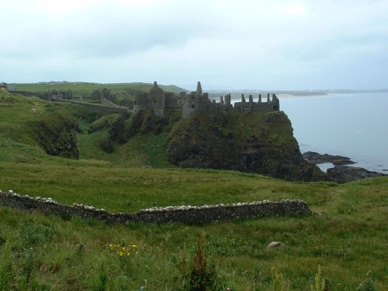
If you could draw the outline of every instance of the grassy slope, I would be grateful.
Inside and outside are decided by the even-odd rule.
[[[89,96],[95,90],[101,90],[105,88],[110,89],[112,93],[117,95],[119,97],[124,97],[122,96],[131,97],[126,90],[138,90],[142,91],[147,92],[151,89],[152,85],[151,83],[142,83],[138,82],[132,83],[122,83],[104,84],[98,83],[76,82],[70,82],[68,83],[43,83],[21,84],[15,84],[17,91],[25,91],[43,93],[54,89],[59,91],[63,91],[72,90],[74,96]],[[173,85],[160,85],[160,87],[166,91],[175,92],[179,93],[180,92],[185,90]]]
[[[147,280],[149,290],[177,290],[182,283],[182,275],[179,270],[187,270],[191,265],[194,249],[199,235],[205,235],[204,249],[210,264],[215,262],[218,274],[237,290],[269,290],[275,282],[271,267],[283,274],[283,285],[289,285],[292,290],[309,290],[320,264],[323,276],[328,279],[330,290],[355,290],[369,271],[377,287],[384,291],[388,285],[386,244],[388,240],[388,178],[381,178],[341,185],[330,183],[292,183],[256,175],[225,171],[176,169],[172,168],[151,169],[149,140],[145,137],[119,149],[116,156],[106,156],[106,161],[97,160],[92,154],[77,161],[48,156],[23,134],[25,123],[41,114],[32,114],[31,108],[44,109],[45,103],[38,100],[16,97],[16,103],[0,102],[0,190],[12,189],[19,193],[53,198],[59,202],[69,204],[74,202],[92,205],[113,212],[133,212],[153,206],[186,205],[244,202],[266,199],[278,200],[284,198],[303,199],[316,211],[321,211],[323,215],[306,218],[271,218],[214,224],[198,227],[175,224],[162,226],[150,225],[107,226],[95,221],[83,221],[77,218],[67,221],[57,217],[23,212],[0,206],[0,282],[10,274],[13,284],[27,284],[54,290],[81,290],[102,288],[136,290]],[[139,254],[123,258],[109,248],[110,243],[138,245]],[[267,251],[266,247],[272,240],[285,242],[289,247],[279,251]],[[140,154],[133,159],[126,154],[136,148]],[[87,148],[93,147],[93,141],[89,140],[82,145]],[[114,166],[115,159],[122,160],[120,167]],[[9,98],[9,94],[1,93],[0,98]],[[94,154],[101,154],[96,148]]]

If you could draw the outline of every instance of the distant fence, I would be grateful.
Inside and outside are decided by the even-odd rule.
[[[183,206],[145,209],[133,214],[121,213],[109,213],[102,209],[97,209],[91,206],[75,204],[71,206],[60,204],[50,198],[32,197],[15,193],[12,191],[5,193],[0,190],[0,205],[12,207],[17,209],[41,212],[45,214],[55,214],[67,219],[75,216],[83,218],[90,218],[97,219],[109,224],[128,224],[132,222],[151,223],[163,224],[172,223],[181,223],[193,225],[203,224],[222,221],[270,216],[304,216],[311,215],[312,212],[304,201],[298,200],[282,200],[278,202],[265,201],[249,203],[240,203],[225,205]]]

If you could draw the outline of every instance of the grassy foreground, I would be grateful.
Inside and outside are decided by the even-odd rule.
[[[0,163],[0,184],[3,191],[10,189],[22,194],[49,197],[66,204],[81,203],[95,206],[113,212],[134,212],[142,208],[172,205],[197,205],[219,203],[243,202],[267,199],[277,200],[283,198],[303,199],[320,215],[304,218],[283,217],[247,220],[199,226],[190,226],[178,224],[162,225],[147,225],[109,226],[96,221],[86,221],[76,218],[67,221],[57,217],[19,211],[0,206],[0,242],[1,246],[0,281],[23,290],[101,290],[136,290],[145,284],[149,290],[176,290],[184,287],[192,268],[199,236],[204,236],[203,251],[207,259],[209,269],[214,264],[213,275],[221,286],[227,286],[235,290],[312,290],[320,266],[321,277],[326,279],[328,290],[354,290],[369,277],[373,285],[380,290],[386,290],[387,285],[388,197],[387,192],[388,178],[381,178],[341,185],[329,183],[291,183],[256,175],[222,171],[136,168],[131,169],[113,168],[98,162],[55,160],[44,164]],[[265,247],[272,241],[281,241],[287,245],[285,249],[269,251]]]
[[[229,171],[199,170],[168,168],[163,159],[151,160],[159,153],[148,148],[149,143],[160,143],[166,138],[162,134],[154,141],[144,136],[138,137],[124,147],[117,146],[116,155],[102,154],[93,141],[105,132],[88,134],[86,120],[79,120],[79,126],[85,128],[78,138],[81,160],[73,160],[49,156],[36,145],[36,140],[32,139],[27,125],[37,120],[45,119],[49,111],[58,107],[38,99],[13,96],[0,92],[0,189],[7,191],[11,189],[18,193],[51,198],[64,204],[81,203],[105,209],[110,212],[135,212],[144,208],[174,205],[195,205],[288,199],[304,199],[313,210],[322,214],[303,218],[277,217],[193,226],[179,224],[159,225],[150,224],[106,225],[96,220],[67,219],[22,211],[0,206],[0,290],[138,290],[142,285],[147,290],[200,290],[201,282],[206,281],[212,290],[285,290],[388,290],[387,244],[388,240],[388,178],[384,177],[345,184],[288,182],[257,175]],[[281,241],[288,247],[276,250],[266,250],[271,241]],[[133,157],[129,154],[135,149],[140,152]]]

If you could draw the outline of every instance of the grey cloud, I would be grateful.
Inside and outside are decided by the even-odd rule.
[[[388,75],[387,67],[382,65],[387,62],[386,53],[388,46],[388,22],[385,15],[388,5],[386,1],[276,1],[243,0],[239,1],[226,0],[204,1],[150,0],[136,6],[124,5],[119,1],[99,0],[95,5],[65,12],[44,11],[42,6],[33,7],[34,1],[25,1],[18,13],[15,4],[7,2],[9,13],[0,19],[0,33],[5,41],[0,47],[0,80],[9,80],[8,76],[15,78],[39,81],[50,79],[94,80],[101,82],[158,80],[162,82],[187,84],[202,78],[210,87],[222,84],[226,87],[249,88],[265,87],[282,88],[315,86],[319,88],[341,87],[341,78],[345,84],[366,85],[367,80],[375,86],[386,83],[381,76]],[[369,76],[362,79],[359,70],[366,70]]]

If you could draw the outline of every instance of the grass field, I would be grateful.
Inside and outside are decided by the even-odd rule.
[[[258,175],[228,171],[180,169],[164,164],[162,158],[152,158],[159,156],[146,144],[160,142],[144,136],[123,147],[119,147],[113,156],[104,155],[96,148],[92,150],[94,134],[79,133],[80,160],[72,160],[46,155],[28,136],[26,124],[35,119],[44,118],[47,102],[19,97],[14,100],[7,93],[0,93],[0,188],[4,191],[11,189],[18,193],[51,198],[65,204],[80,203],[106,209],[110,212],[135,212],[144,208],[174,205],[195,205],[257,201],[262,200],[301,199],[307,202],[312,210],[321,214],[305,218],[277,217],[236,221],[197,226],[179,224],[157,225],[151,224],[107,225],[95,220],[85,220],[75,217],[70,219],[0,207],[0,290],[138,290],[142,285],[147,290],[205,290],[192,287],[201,280],[192,276],[197,273],[210,282],[210,290],[280,290],[388,290],[388,284],[388,189],[388,178],[382,177],[340,185],[326,182],[312,183],[282,181]],[[280,241],[286,244],[286,248],[267,251],[267,245],[273,241]],[[202,250],[207,262],[205,269],[198,248],[198,239],[203,237]],[[36,108],[37,113],[32,113],[30,108]],[[131,157],[133,150],[140,152]]]
[[[125,97],[132,98],[131,90],[137,90],[147,92],[150,90],[154,83],[143,83],[139,82],[129,83],[111,83],[105,84],[101,83],[81,82],[49,82],[47,83],[33,83],[11,84],[16,86],[17,91],[25,91],[32,92],[43,93],[54,90],[61,91],[66,91],[71,90],[74,96],[80,96],[85,97],[89,96],[95,90],[109,89],[111,93],[117,95],[120,100]],[[161,88],[166,91],[179,93],[180,92],[185,90],[173,85],[160,85]]]

